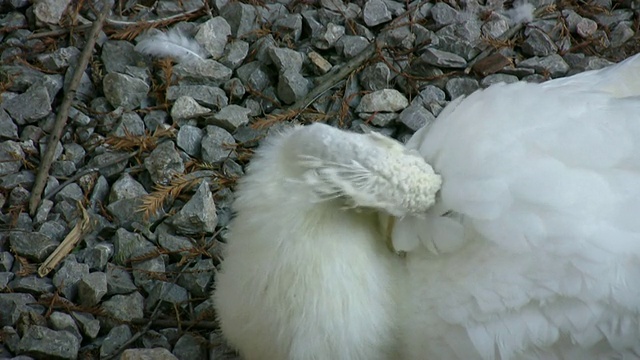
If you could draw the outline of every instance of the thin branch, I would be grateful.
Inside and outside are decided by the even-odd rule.
[[[215,321],[193,320],[182,320],[178,321],[171,319],[155,319],[150,322],[152,327],[161,328],[171,328],[178,327],[179,324],[185,327],[188,327],[193,329],[214,330],[219,329],[219,324]],[[145,325],[150,321],[146,319],[134,319],[130,322],[134,325]]]
[[[501,41],[506,41],[510,40],[525,27],[525,23],[519,23],[506,31],[500,36],[494,40]],[[496,50],[492,47],[489,47],[478,55],[472,60],[469,63],[467,67],[464,71],[465,74],[469,74],[472,70],[475,64],[479,61],[487,57],[492,54]],[[543,6],[543,7],[536,9],[533,14],[534,19],[550,10],[548,6]]]
[[[115,358],[122,352],[134,343],[149,331],[155,321],[158,321],[157,318],[159,314],[159,311],[163,302],[163,297],[170,291],[170,287],[164,289],[164,291],[160,297],[153,311],[148,320],[144,319],[145,324],[141,329],[126,342],[117,349],[110,354],[102,358],[102,360],[110,360]],[[171,284],[175,285],[181,276],[183,271],[189,266],[194,263],[193,259],[185,264],[182,268],[180,273],[174,278]]]
[[[183,13],[163,18],[151,20],[134,22],[121,20],[105,19],[104,23],[114,28],[122,28],[130,26],[141,26],[152,27],[164,24],[168,22],[178,21],[184,18],[199,12],[207,7],[202,7],[200,8]],[[72,31],[81,32],[89,29],[92,25],[87,24],[69,28],[59,29],[49,31],[34,33],[29,36],[28,39],[36,39],[45,37],[58,36],[66,34]]]
[[[89,216],[86,210],[79,201],[77,205],[81,212],[81,219],[69,233],[60,244],[38,269],[38,274],[41,278],[45,276],[52,270],[74,249],[77,244],[92,228],[92,224]]]
[[[145,25],[152,27],[156,25],[160,25],[169,22],[178,21],[196,13],[203,11],[205,8],[204,6],[197,9],[192,10],[182,13],[158,19],[143,21],[127,21],[119,20],[107,19],[107,24],[111,26],[118,27],[136,26]]]
[[[50,168],[54,160],[56,146],[60,139],[69,113],[70,108],[83,74],[89,62],[91,56],[98,36],[102,28],[105,19],[111,9],[110,5],[111,1],[102,1],[103,8],[98,17],[94,22],[88,37],[87,42],[79,59],[68,90],[65,94],[57,115],[55,123],[49,139],[48,145],[41,162],[36,177],[29,204],[29,211],[31,216],[34,216],[41,201],[41,197],[46,183]]]
[[[356,56],[340,67],[332,69],[331,71],[315,80],[316,87],[312,90],[303,98],[294,103],[289,109],[296,110],[306,109],[308,107],[325,93],[335,87],[350,74],[371,59],[379,50],[383,45],[375,40],[364,49]],[[390,24],[380,31],[382,32],[396,26],[397,20],[409,16],[425,2],[420,0],[414,7],[410,7],[407,11],[400,15]]]
[[[316,79],[317,86],[304,97],[293,104],[290,109],[298,110],[306,108],[326,92],[333,88],[345,78],[353,71],[358,68],[372,57],[376,52],[377,44],[375,41],[370,44],[356,56],[339,68],[331,70],[330,72]]]
[[[73,27],[59,29],[48,31],[33,33],[27,37],[30,39],[36,39],[48,37],[52,37],[64,35],[72,31],[78,32],[82,32],[92,27],[92,25],[87,24]]]
[[[91,173],[100,171],[100,170],[105,168],[116,164],[129,159],[140,154],[140,149],[131,153],[125,154],[110,161],[105,163],[98,167],[94,167],[86,168],[78,172],[67,180],[50,191],[44,196],[44,199],[49,199],[65,187],[70,184],[76,181],[83,176]]]

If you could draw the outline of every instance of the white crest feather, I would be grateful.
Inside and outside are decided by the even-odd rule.
[[[196,60],[204,60],[206,57],[204,51],[196,41],[186,36],[180,30],[172,29],[167,32],[159,32],[144,38],[135,46],[135,50],[141,53],[158,57],[171,57],[180,62],[188,62]]]

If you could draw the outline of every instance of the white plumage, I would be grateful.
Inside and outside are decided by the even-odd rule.
[[[431,127],[419,130],[405,147],[378,134],[356,135],[320,125],[294,129],[278,136],[260,149],[238,191],[230,239],[214,296],[223,333],[246,359],[603,359],[640,358],[640,110],[640,55],[612,67],[540,84],[498,84],[450,104]],[[396,249],[407,252],[404,259],[393,254],[384,247],[389,233]]]
[[[386,248],[377,212],[353,206],[379,204],[390,213],[402,216],[409,211],[424,212],[432,205],[441,180],[416,152],[407,152],[400,143],[376,134],[361,135],[349,133],[320,124],[307,127],[297,127],[272,139],[255,156],[237,194],[235,208],[237,215],[230,227],[231,234],[222,270],[217,276],[215,299],[219,318],[224,334],[246,359],[392,359],[397,357],[397,310],[393,297],[401,290],[396,286],[401,266],[400,259]]]
[[[179,29],[174,28],[165,32],[158,31],[145,34],[135,47],[134,50],[143,54],[159,57],[169,57],[174,59],[179,62],[193,62],[206,59],[205,53],[200,46],[198,42],[182,33]]]

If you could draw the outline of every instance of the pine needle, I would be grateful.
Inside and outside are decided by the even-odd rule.
[[[187,174],[181,174],[177,175],[166,185],[158,185],[154,187],[154,191],[149,194],[142,197],[140,206],[137,211],[144,213],[144,218],[148,219],[157,214],[168,204],[176,199],[182,194],[194,188],[200,184],[203,179],[213,179],[210,183],[214,189],[219,189],[233,186],[238,179],[233,176],[228,176],[218,171],[210,170],[198,170]],[[195,163],[191,168],[214,168],[210,164],[204,163]]]
[[[145,135],[132,135],[126,128],[124,129],[125,135],[123,136],[109,136],[105,139],[104,143],[113,147],[114,149],[122,151],[128,151],[139,150],[143,152],[149,151],[155,149],[160,139],[174,137],[175,133],[175,129],[171,127],[166,129],[158,127],[152,134],[149,130],[145,130]]]
[[[289,121],[295,118],[301,114],[301,110],[292,109],[278,114],[269,114],[264,117],[259,119],[251,125],[251,128],[256,129],[264,129],[268,128],[277,123]]]
[[[144,213],[145,220],[147,220],[158,213],[163,208],[165,204],[176,199],[183,191],[186,191],[196,186],[201,180],[201,178],[186,178],[185,175],[180,174],[172,179],[172,181],[167,185],[156,185],[153,192],[142,197],[142,203],[138,211]]]

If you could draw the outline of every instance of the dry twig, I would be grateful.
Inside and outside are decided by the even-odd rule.
[[[323,76],[316,79],[317,86],[304,97],[293,104],[289,109],[296,110],[305,109],[321,96],[341,82],[347,76],[367,61],[376,53],[377,43],[373,42],[348,62],[342,66],[333,69]]]
[[[68,179],[64,182],[47,193],[44,199],[49,199],[65,187],[70,184],[74,182],[83,176],[91,173],[100,171],[100,170],[126,160],[133,157],[138,155],[141,151],[134,151],[134,152],[118,157],[98,167],[90,167],[78,172],[73,176]]]
[[[49,257],[44,262],[38,269],[38,274],[40,277],[44,277],[59,264],[66,255],[70,253],[77,244],[83,237],[86,234],[91,230],[92,224],[89,216],[86,210],[79,201],[77,205],[81,212],[82,218],[68,234],[65,238]]]
[[[518,33],[524,28],[525,24],[519,23],[504,32],[499,38],[493,40],[494,44],[501,43],[505,43],[509,41]],[[467,67],[464,71],[465,74],[469,74],[472,70],[475,64],[479,61],[485,58],[490,55],[495,51],[495,47],[491,46],[478,55],[471,61],[469,63]],[[544,6],[539,8],[534,11],[533,17],[536,18],[545,13],[549,11],[549,6]]]
[[[142,320],[145,324],[139,331],[126,342],[117,349],[101,359],[108,360],[116,358],[119,354],[130,346],[135,342],[141,337],[149,331],[152,325],[157,319],[163,301],[161,299],[156,305],[153,311],[148,320],[144,319]],[[176,284],[182,274],[182,271],[172,280],[172,285]],[[184,270],[188,266],[192,265],[190,261],[187,265],[186,263],[181,270]],[[162,299],[165,294],[159,298]],[[165,292],[169,291],[168,287]]]
[[[178,321],[169,319],[156,319],[151,321],[151,326],[158,328],[173,328],[178,327],[178,323],[183,326],[192,328],[212,331],[218,329],[219,327],[216,321],[194,320],[182,320]],[[144,325],[149,321],[145,319],[134,319],[131,324],[138,325]]]
[[[103,25],[104,21],[110,10],[110,2],[104,1],[102,10],[93,25],[86,44],[81,55],[67,91],[59,108],[52,132],[51,132],[48,144],[37,173],[29,203],[29,211],[31,216],[34,216],[40,203],[42,194],[46,183],[50,168],[54,160],[54,156],[57,143],[59,142],[68,116],[71,105],[83,74],[89,62],[97,38]]]

